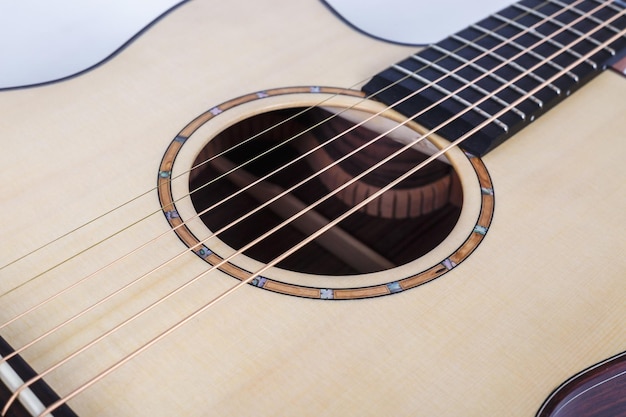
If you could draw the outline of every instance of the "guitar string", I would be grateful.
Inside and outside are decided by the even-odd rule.
[[[93,307],[95,307],[94,305]]]
[[[517,101],[520,102],[528,98],[531,95],[527,95],[527,96],[521,98],[521,99]],[[501,113],[503,113],[506,111],[510,110],[511,107],[508,108],[503,110]],[[288,254],[293,252],[287,252],[283,257],[283,258],[290,255]],[[545,84],[544,86],[540,86],[540,88],[535,89],[538,90],[545,87]],[[424,165],[429,162],[425,160],[424,164],[420,164],[423,165]],[[421,167],[419,166],[415,168],[417,169],[421,169]],[[376,197],[372,197],[368,200],[372,200]],[[490,122],[492,120],[488,120],[485,124]],[[294,251],[298,249],[299,248],[296,248],[292,250]],[[442,153],[446,151],[444,150],[440,152]],[[387,189],[391,187],[393,185],[390,185]],[[516,80],[512,80],[511,83],[515,81]],[[533,68],[528,71],[532,71]],[[497,115],[493,117],[496,117],[500,115]],[[331,225],[327,226],[329,227],[333,226]],[[265,267],[267,268],[271,267],[269,266]],[[554,55],[557,55],[561,52],[558,53]],[[518,104],[516,103],[511,106]],[[451,145],[451,147],[454,146],[456,145]],[[381,193],[385,191],[383,190],[382,190]],[[346,216],[350,214],[348,213],[347,213]],[[493,93],[494,95],[497,91]],[[431,133],[433,132],[429,132],[429,134]],[[320,234],[322,233],[324,232],[320,232]],[[571,66],[574,67],[575,65]],[[562,75],[561,73],[559,76]],[[617,18],[617,17],[618,16],[614,17]],[[536,65],[539,66],[539,65],[540,64]],[[366,202],[362,203],[365,204],[365,203]],[[303,242],[302,246],[304,244]],[[301,247],[301,246],[302,245],[298,246]],[[248,280],[247,280],[248,282],[250,281]],[[548,58],[549,59],[552,57]],[[274,261],[277,262],[279,261]]]
[[[337,135],[326,142],[302,155],[280,168],[268,174],[234,194],[194,215],[181,224],[174,227],[149,240],[133,250],[101,267],[95,271],[27,309],[0,325],[0,329],[5,327],[75,288],[116,263],[125,259],[173,231],[184,226],[188,222],[197,218],[223,203],[248,189],[279,171],[302,159],[341,136]],[[550,19],[539,22],[490,50],[484,52],[473,59],[465,63],[384,109],[372,115],[355,125],[351,130],[358,127],[380,115],[385,111],[409,99],[442,80],[470,65],[488,54],[497,48],[509,43]],[[54,265],[9,290],[0,296],[5,296],[75,258],[111,238],[119,234],[160,211],[160,209],[136,221],[111,235]],[[324,119],[316,124],[252,159],[228,171],[189,193],[175,200],[174,203],[179,201],[189,196],[194,192],[226,176],[235,170],[242,167],[263,155],[292,140],[348,110],[358,105],[362,100],[357,103],[328,118]],[[567,7],[554,14],[549,18],[554,18],[584,0],[578,0]],[[286,122],[283,121],[245,140],[246,142]],[[419,68],[416,73],[450,56],[449,53],[434,61],[429,65]],[[379,94],[394,85],[401,82],[411,75],[407,75],[389,86],[382,89],[373,94]],[[197,165],[197,167],[226,153],[239,145],[235,146]],[[464,45],[451,52],[456,53],[468,45]],[[472,40],[474,42],[488,35],[484,34]],[[304,112],[322,104],[315,105],[304,110]],[[536,9],[548,3],[549,1],[536,6]],[[524,13],[517,17],[518,19],[529,14]],[[496,30],[508,24],[504,23],[496,28]],[[433,104],[440,104],[445,98]],[[427,110],[435,106],[431,105]]]
[[[68,231],[35,248],[0,266],[0,271],[34,254],[56,242],[57,242],[124,207],[157,190],[156,186],[136,196]],[[288,117],[280,122],[252,136],[224,151],[206,160],[201,162],[187,170],[169,179],[169,181],[173,181],[208,163],[213,160],[234,149],[277,127],[294,119],[310,110],[320,106],[339,94],[334,95],[302,110],[296,114]],[[365,101],[403,81],[410,77],[407,75],[401,79],[362,99],[361,101]],[[121,229],[118,233],[123,231],[129,228],[151,216],[160,212],[163,208],[160,208]],[[346,88],[350,89],[354,89],[368,81],[369,77]],[[67,259],[72,259],[99,244],[103,242],[98,242],[93,245],[78,253]],[[451,55],[446,55],[428,65],[424,65],[423,69]],[[341,113],[355,107],[358,103],[346,109],[342,109]],[[327,120],[322,120],[322,123],[339,115],[338,114],[330,116]],[[484,34],[473,40],[478,40],[488,35]],[[548,4],[551,0],[546,0],[542,5]],[[40,274],[44,274],[50,270],[46,270]],[[107,237],[108,240],[116,234]],[[190,194],[198,190],[193,190]],[[57,264],[51,268],[57,267]]]
[[[25,281],[11,288],[0,295],[2,297],[34,281],[38,278],[79,256],[98,246],[129,229],[152,216],[159,213],[164,208],[160,208],[129,224],[121,229],[83,249],[56,264],[51,266]],[[139,195],[69,231],[8,263],[0,267],[0,271],[5,268],[16,263],[21,260],[26,258],[76,232],[81,229],[134,202],[156,190],[157,186]],[[332,99],[332,96],[314,105],[304,109],[300,112],[258,133],[236,145],[206,160],[174,177],[169,180],[170,182],[187,174],[193,170],[202,166],[230,151],[239,147],[270,130],[276,128],[285,123],[314,108],[321,106],[325,102]],[[339,117],[344,113],[355,107],[360,103],[388,89],[410,77],[410,75],[406,75],[397,81],[362,99],[362,100],[319,122],[321,124],[334,118]],[[174,201],[175,203],[187,197],[202,188],[207,186],[232,172],[232,170],[223,174],[209,182]],[[444,59],[452,55],[449,53],[415,71],[420,71],[431,66]],[[139,250],[162,236],[160,235],[135,250]],[[62,292],[68,291],[85,280],[81,280],[70,287],[64,289]],[[531,10],[537,9],[551,2],[551,0],[547,0]],[[483,33],[472,41],[477,41],[489,35]],[[353,88],[366,82],[368,80],[363,80],[348,88]],[[528,15],[528,12],[519,15],[514,20],[520,19],[524,16]],[[253,161],[249,161],[236,167],[235,169],[240,168]],[[299,134],[304,134],[317,126],[313,126]],[[507,25],[506,22],[494,29],[496,30]],[[464,47],[462,46],[450,52],[455,53]],[[277,147],[285,145],[292,139],[280,144]],[[462,69],[457,67],[452,73]],[[437,79],[429,84],[438,83]],[[411,95],[403,99],[405,100],[410,99]],[[583,0],[577,0],[574,4],[578,3]],[[111,264],[115,263],[118,260],[114,260]],[[51,297],[56,299],[56,294]],[[271,152],[273,148],[266,151]],[[257,156],[259,159],[262,155]]]
[[[125,207],[157,190],[159,186],[155,186],[93,218],[78,226],[60,235],[1,266],[0,271],[18,262],[67,237],[124,207]],[[339,95],[335,94],[315,104],[303,109],[297,113],[284,119],[272,126],[248,138],[226,150],[207,159],[169,179],[170,182],[180,178],[196,169],[229,152],[268,132],[269,131],[282,125],[319,106]],[[153,215],[162,211],[162,206],[160,208],[137,220],[102,240],[73,255],[65,260],[70,260],[93,248],[101,243],[128,229]],[[347,88],[354,89],[368,80],[364,79]],[[42,275],[50,270],[59,266],[59,264],[53,266],[49,269],[39,274]],[[192,194],[199,189],[191,191],[187,196]],[[382,91],[391,87],[392,85],[380,90]],[[371,95],[362,100],[362,101],[372,97]]]
[[[511,108],[505,108],[469,132],[439,151],[411,170],[369,197],[357,206],[354,207],[332,222],[304,240],[299,244],[273,260],[247,278],[223,293],[153,338],[148,342],[74,390],[46,408],[41,414],[42,417],[47,415],[114,371],[156,343],[198,316],[217,303],[248,283],[271,267],[320,235],[336,224],[364,206],[398,183],[412,175],[426,163],[432,162],[435,158],[442,155],[449,150],[457,146],[477,131]],[[608,41],[568,66],[566,70],[571,70],[601,50],[605,46],[615,41],[626,34],[626,28],[615,35]],[[548,80],[550,83],[566,73],[562,71]],[[518,98],[512,105],[519,104],[529,96]],[[532,89],[531,94],[537,92],[548,84]],[[619,15],[624,14],[626,10]]]
[[[8,359],[7,357],[6,359]]]
[[[146,215],[108,236],[81,250],[68,258],[66,258],[56,264],[51,266],[25,281],[21,282],[0,295],[2,297],[19,289],[30,283],[54,269],[72,260],[112,238],[120,234],[162,210],[162,207]],[[141,198],[147,195],[156,189],[155,187],[110,210],[58,237],[39,247],[0,267],[0,271],[5,268],[23,259],[56,242],[93,223]],[[188,173],[192,170],[205,164],[227,152],[265,133],[265,130],[244,141],[207,160],[202,162],[188,170],[169,180],[172,181]],[[304,109],[299,113],[290,117],[283,121],[273,126],[269,127],[266,131],[270,130],[322,104],[328,100],[332,100],[331,96],[322,102]],[[393,87],[394,85],[403,81],[411,76],[407,75],[397,81],[383,88],[377,92],[363,98],[361,102],[364,101],[381,92]],[[358,102],[318,123],[320,124],[340,115],[356,106],[360,103]],[[415,71],[419,71],[429,67],[446,58],[451,56],[449,53]],[[188,195],[184,195],[174,201],[174,203],[190,195],[209,184],[204,184],[203,186],[191,191]],[[537,9],[551,2],[551,0],[548,0],[538,5],[531,9],[533,10]],[[520,19],[528,14],[528,11],[516,17],[514,20]],[[474,39],[473,41],[479,40],[489,35],[483,34]],[[212,180],[216,181],[230,173],[230,171]],[[365,79],[349,88],[353,88],[365,82]],[[158,236],[141,247],[143,247],[162,236]],[[451,52],[454,53],[463,48],[463,45]],[[496,30],[507,25],[506,23],[493,30]],[[242,164],[234,169],[242,168]],[[74,284],[79,285],[83,280]],[[277,146],[281,146],[287,143],[282,143]],[[453,73],[462,68],[457,68]],[[583,0],[579,0],[574,3],[575,4]],[[569,8],[573,6],[573,4],[566,7]],[[405,100],[411,98],[408,95]],[[56,298],[54,294],[51,298]],[[306,131],[315,127],[313,126]],[[307,133],[305,131],[300,134]],[[69,291],[69,288],[64,289]],[[270,152],[271,149],[266,152]],[[135,249],[139,250],[140,248]]]
[[[157,190],[159,186],[156,186],[120,204],[74,228],[60,235],[1,266],[0,271],[25,259],[61,240],[96,222],[133,203]],[[163,207],[159,208],[122,228],[65,259],[1,294],[0,297],[4,296],[19,288],[44,275],[54,269],[94,248],[156,214],[162,211]],[[242,146],[260,136],[272,129],[276,128],[321,105],[339,94],[334,95],[316,104],[302,110],[298,113],[287,118],[263,131],[256,134],[228,149],[208,159],[169,179],[170,183],[183,176],[240,146]],[[202,188],[200,187],[174,201],[177,202]],[[368,80],[363,80],[348,88],[353,89]],[[350,109],[344,109],[342,113],[348,110]]]
[[[10,354],[3,359],[0,359],[0,363],[8,360],[55,331],[63,327],[117,295],[143,279],[153,273],[187,253],[187,250],[181,252],[173,258],[165,262],[115,291],[99,301],[66,320]],[[215,232],[192,248],[193,249],[200,245],[211,238],[216,236],[246,218],[292,191],[322,172],[331,168],[367,146],[375,142],[379,138],[374,138],[369,142],[356,149],[322,170],[315,173],[262,205],[251,212],[240,218],[235,222],[230,224]],[[26,311],[14,318],[3,324],[0,329],[12,323],[21,317],[34,310],[39,306],[61,295],[66,290],[63,290],[36,306]],[[103,270],[106,266],[101,268],[79,281],[70,288],[74,288],[79,283]],[[441,101],[445,100],[445,97],[420,112],[423,113],[437,106]],[[220,202],[202,211],[200,215],[212,209],[222,202]],[[354,127],[345,131],[330,139],[328,142],[353,129]],[[119,259],[124,259],[134,252],[147,245],[147,243],[139,248]],[[522,35],[523,32],[509,39],[510,42]],[[536,26],[542,23],[542,21],[528,28],[528,30],[532,30]],[[503,65],[512,60],[517,58],[521,53],[513,57],[508,61],[502,64]],[[249,187],[268,177],[264,177],[247,187]],[[397,106],[400,102],[396,102],[389,107]],[[452,93],[454,95],[464,87]],[[168,232],[164,232],[163,234],[154,239],[155,240]],[[551,17],[553,18],[561,13],[557,13]],[[475,57],[479,59],[485,54]],[[574,20],[570,25],[577,24]],[[321,148],[322,144],[314,149]],[[495,67],[494,71],[500,67]]]

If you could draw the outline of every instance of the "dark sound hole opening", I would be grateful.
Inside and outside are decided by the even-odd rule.
[[[361,126],[353,130],[354,123],[323,110],[287,109],[260,114],[244,120],[221,132],[206,145],[196,158],[190,180],[192,202],[197,212],[216,206],[200,217],[212,232],[227,228],[217,236],[231,247],[238,250],[301,210],[315,205],[305,214],[244,252],[248,256],[261,262],[268,263],[376,192],[428,157],[415,149],[410,149],[355,181],[356,177],[404,145],[386,136],[336,164],[333,168],[325,169],[332,161],[338,161],[360,146],[377,137],[379,133]],[[420,257],[442,242],[454,227],[460,215],[462,198],[460,182],[452,166],[445,162],[437,160],[400,183],[276,265],[280,268],[307,273],[330,275],[347,275],[380,271],[404,264]],[[344,184],[351,184],[320,204],[315,203]],[[282,193],[320,171],[317,175],[282,197]],[[249,213],[275,198],[273,202],[251,215]]]

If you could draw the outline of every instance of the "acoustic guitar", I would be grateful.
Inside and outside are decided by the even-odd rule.
[[[0,255],[1,414],[9,416],[245,416],[517,416],[626,415],[626,268],[624,228],[626,221],[626,80],[616,72],[603,70],[620,61],[626,50],[626,4],[613,0],[523,0],[421,51],[369,38],[339,21],[322,3],[273,0],[232,2],[194,1],[178,6],[111,59],[89,71],[60,82],[0,92],[2,251]]]

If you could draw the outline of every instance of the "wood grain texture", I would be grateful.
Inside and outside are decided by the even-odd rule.
[[[464,263],[441,279],[393,296],[353,301],[308,300],[245,287],[69,402],[79,416],[263,415],[358,416],[534,416],[548,394],[573,373],[626,349],[626,289],[623,226],[626,222],[626,146],[624,139],[626,82],[615,73],[605,73],[483,159],[496,191],[495,215],[486,238]],[[346,27],[317,2],[269,1],[190,2],[174,11],[110,62],[75,79],[31,89],[0,92],[1,180],[0,264],[6,264],[146,191],[143,197],[0,271],[1,323],[161,234],[166,235],[0,332],[15,349],[128,282],[158,268],[129,289],[21,354],[38,373],[190,279],[203,273],[207,265],[190,252],[161,267],[162,262],[186,250],[160,212],[155,187],[159,164],[169,143],[190,120],[218,104],[257,91],[286,86],[325,85],[351,88],[413,50],[370,39]],[[219,271],[208,275],[45,377],[61,397],[237,282]],[[53,269],[48,269],[118,230],[123,232]],[[416,263],[386,272],[390,276],[410,274]],[[130,221],[148,218],[126,229]],[[184,178],[173,185],[185,189]]]

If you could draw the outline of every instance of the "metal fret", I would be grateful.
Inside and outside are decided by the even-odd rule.
[[[533,51],[514,41],[510,41],[506,38],[492,31],[482,27],[478,25],[472,25],[471,27],[482,32],[490,35],[501,41],[506,42],[510,45],[515,47],[533,57],[541,61],[545,61],[546,64],[551,66],[560,72],[563,72],[571,78],[576,82],[579,82],[578,76],[570,71],[566,71],[565,68],[550,60],[548,60],[543,56]]]
[[[559,26],[562,28],[568,26],[558,20],[552,19],[544,14],[535,10],[529,8],[518,3],[513,5],[513,7],[523,10],[540,18],[550,22]],[[597,46],[603,46],[603,43],[592,37],[588,36],[584,33],[572,27],[569,27],[566,29],[575,34],[582,39],[585,39],[593,43]],[[611,55],[615,56],[615,50],[607,46],[604,46],[603,49],[607,50]],[[603,23],[596,18],[595,20],[590,17],[590,21],[591,20],[598,24],[602,24]],[[593,62],[593,68],[596,69],[597,65]],[[580,15],[585,14],[580,11],[577,11],[582,14]],[[578,56],[579,59],[582,56]]]
[[[492,118],[493,116],[479,107],[456,95],[444,87],[432,82],[416,73],[396,64],[391,67],[392,68],[433,88],[443,94],[453,99],[459,103],[469,108],[487,119]],[[492,121],[506,132],[509,132],[509,126],[496,118]]]
[[[604,23],[602,20],[594,16],[587,16],[587,20],[588,19],[599,25],[605,24]],[[581,16],[585,15],[585,12],[577,8],[572,6],[569,10]],[[604,26],[605,28],[610,30],[619,34],[620,30],[614,26],[610,24]],[[567,7],[568,5],[559,0],[549,0],[550,2],[562,7]],[[611,53],[611,55],[615,55],[616,51],[612,48],[605,46],[605,49]],[[593,38],[588,38],[597,45],[601,45],[601,43]]]
[[[482,52],[487,52],[493,57],[503,62],[507,62],[507,59],[501,55],[487,49],[473,42],[458,35],[452,35],[451,38],[471,46],[476,49]],[[545,79],[532,72],[529,72],[528,75],[529,76],[541,84],[546,84],[548,88],[552,89],[557,95],[561,94],[560,88],[555,85],[551,83],[547,83]],[[522,73],[528,70],[511,60],[508,64],[509,65]]]
[[[623,9],[616,5],[612,3],[611,3],[604,5],[604,6],[612,9],[617,12],[622,12]],[[601,0],[592,0],[595,2],[599,4],[603,4],[605,2]],[[623,1],[622,2],[623,4]]]
[[[412,55],[411,58],[429,66],[464,84],[469,87],[482,94],[486,96],[490,93],[475,83],[455,73],[452,73],[443,67],[435,63],[430,61],[423,58],[418,55]],[[511,105],[510,104],[496,95],[491,98],[492,99],[505,108]],[[510,109],[519,116],[522,120],[526,120],[526,114],[514,106]]]
[[[393,105],[396,110],[428,129],[436,129],[443,138],[454,141],[466,132],[472,132],[462,146],[467,152],[481,156],[491,151],[599,73],[626,51],[626,37],[622,37],[626,0],[609,0],[610,8],[601,0],[584,0],[573,9],[571,0],[523,0],[519,4],[512,6],[433,45],[375,75],[363,88],[364,92],[389,105]],[[609,19],[620,30],[616,33],[604,24]],[[600,12],[589,11],[597,3],[602,3],[604,7],[596,7]],[[435,79],[441,82],[432,84]]]
[[[486,73],[487,75],[503,85],[507,83],[508,81],[498,75],[494,72],[483,67],[475,62],[470,61],[455,53],[441,47],[435,44],[429,47],[441,53],[449,56],[464,64],[469,66],[483,73]],[[543,101],[533,95],[529,95],[527,91],[512,83],[509,87],[518,93],[523,96],[527,95],[529,99],[537,104],[539,108],[543,108]]]
[[[577,59],[581,59],[584,57],[577,52],[567,48],[562,44],[552,38],[547,37],[533,29],[530,29],[525,26],[518,23],[496,13],[492,15],[492,16],[521,30],[525,30],[539,38],[545,40],[549,43],[558,48],[572,55]],[[584,62],[590,65],[593,69],[597,69],[597,64],[587,58]],[[576,76],[575,81],[578,82],[578,76]],[[513,7],[517,7],[517,4],[514,4]]]

